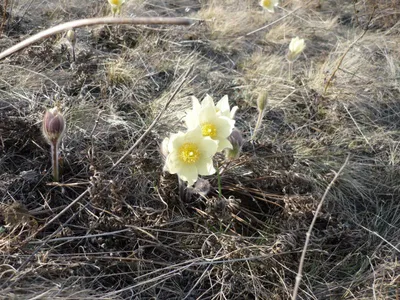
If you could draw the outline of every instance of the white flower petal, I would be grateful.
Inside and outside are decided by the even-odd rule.
[[[200,124],[210,122],[217,117],[217,114],[214,107],[210,105],[208,105],[204,107],[203,106],[198,116]]]
[[[218,144],[218,148],[217,151],[219,152],[227,148],[229,149],[233,149],[233,147],[231,143],[230,143],[228,139],[220,139]]]
[[[168,147],[169,143],[169,138],[167,137],[162,141],[161,148],[161,152],[164,157],[167,157],[169,153]]]
[[[211,158],[217,151],[218,146],[218,142],[208,137],[203,137],[200,143],[199,144],[199,149],[201,152],[203,157],[207,158]]]
[[[178,175],[181,179],[188,182],[188,186],[192,186],[196,181],[198,178],[198,171],[196,166],[194,165],[183,165],[180,170],[179,169]]]
[[[169,173],[174,174],[178,173],[182,166],[182,164],[180,160],[179,155],[177,151],[173,151],[175,152],[170,153],[166,159],[165,169],[167,169]]]
[[[199,111],[201,109],[201,105],[199,100],[194,96],[190,97],[192,98],[192,106],[193,104],[192,110],[197,111]]]
[[[168,148],[168,152],[170,153],[174,151],[174,149],[176,149],[180,147],[183,143],[185,138],[185,134],[181,132],[178,132],[178,133],[171,135],[170,140],[169,138]]]
[[[211,158],[209,158],[201,161],[200,162],[197,166],[197,170],[200,175],[211,175],[215,173],[216,171],[213,165],[213,162]]]
[[[184,119],[186,125],[189,130],[194,129],[199,126],[199,121],[198,114],[200,114],[196,111],[192,110],[193,111],[189,111]]]
[[[226,95],[220,99],[216,105],[217,108],[223,113],[227,111],[229,112],[230,110],[228,96]]]
[[[215,107],[215,105],[212,97],[207,94],[203,100],[201,104],[203,108],[204,107],[210,105],[214,107]]]
[[[238,106],[234,106],[230,112],[230,118],[232,118],[233,119],[235,115],[237,110],[238,110]]]
[[[217,128],[217,137],[218,139],[223,138],[227,138],[231,133],[234,127],[235,121],[230,119],[226,117],[221,117],[223,116],[220,117],[215,119],[214,122],[214,123]]]

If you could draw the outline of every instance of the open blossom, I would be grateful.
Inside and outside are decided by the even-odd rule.
[[[111,5],[111,9],[113,14],[114,15],[121,12],[120,11],[120,10],[123,3],[125,3],[125,0],[108,0],[109,4]]]
[[[168,155],[166,159],[165,169],[172,174],[177,174],[183,181],[187,181],[189,186],[193,185],[196,181],[199,175],[213,175],[216,171],[213,165],[212,157],[217,151],[217,142],[208,137],[203,137],[202,130],[199,126],[191,130],[189,130],[185,133],[179,132],[170,136],[168,143]]]
[[[231,109],[230,109],[228,96],[226,95],[219,100],[215,106],[217,113],[218,113],[223,116],[233,119],[238,108],[239,107],[235,106]],[[212,97],[207,94],[203,100],[201,104],[200,103],[196,97],[192,96],[194,110],[196,106],[197,107],[199,108],[202,106],[210,105],[214,105],[214,101]]]
[[[197,98],[193,97],[193,109],[189,111],[185,119],[186,124],[189,130],[193,129],[200,126],[203,137],[209,137],[218,142],[218,147],[217,151],[221,151],[227,148],[232,148],[232,146],[228,139],[234,127],[235,121],[230,116],[233,115],[236,110],[232,114],[229,110],[229,103],[228,106],[228,110],[221,102],[221,106],[224,110],[219,110],[215,105],[211,97],[207,96],[200,104]],[[229,117],[224,115],[228,113],[229,112]]]
[[[274,13],[274,7],[275,7],[279,4],[279,0],[261,0],[259,3],[262,7],[272,13]]]
[[[299,37],[296,37],[292,39],[289,45],[289,51],[287,57],[288,60],[291,61],[295,61],[299,56],[301,54],[305,47],[305,43],[304,39],[300,39]]]

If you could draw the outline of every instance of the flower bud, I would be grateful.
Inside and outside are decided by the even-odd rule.
[[[75,30],[73,29],[69,29],[66,35],[67,39],[73,48],[75,46],[76,42],[76,37]]]
[[[65,119],[63,115],[59,111],[57,107],[54,107],[54,108],[47,110],[43,118],[43,128],[42,126],[44,136],[50,144],[58,144],[60,141],[64,133],[66,125]]]
[[[303,51],[305,47],[305,43],[304,39],[300,39],[299,37],[296,37],[292,39],[289,45],[289,51],[287,55],[287,58],[289,62],[292,62],[296,60]]]
[[[244,143],[244,140],[240,132],[240,131],[235,128],[234,128],[231,134],[228,138],[229,141],[232,145],[232,149],[225,149],[225,157],[230,160],[237,159],[240,155],[241,150]]]
[[[261,91],[257,99],[257,107],[260,113],[264,111],[267,105],[268,100],[267,96],[267,92],[265,91]]]

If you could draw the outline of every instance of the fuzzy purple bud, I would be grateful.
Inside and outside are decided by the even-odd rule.
[[[225,149],[225,157],[230,160],[237,159],[240,155],[241,150],[244,143],[244,140],[240,131],[235,128],[234,128],[231,134],[228,138],[229,142],[232,144],[233,148],[231,149]]]
[[[42,126],[44,136],[50,144],[58,144],[60,141],[63,135],[65,130],[66,124],[65,120],[63,116],[56,106],[54,108],[47,110],[43,118],[43,128]]]

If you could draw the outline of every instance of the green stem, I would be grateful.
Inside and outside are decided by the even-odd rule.
[[[58,146],[58,142],[55,142],[51,144],[52,165],[53,180],[56,182],[60,181],[59,180],[59,167],[58,152],[59,148]]]

